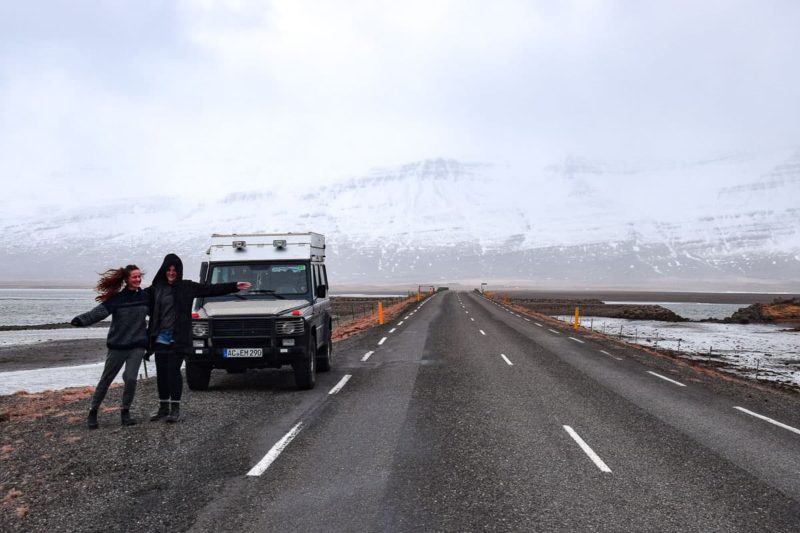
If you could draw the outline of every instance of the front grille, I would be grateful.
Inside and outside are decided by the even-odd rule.
[[[228,338],[264,337],[272,335],[273,329],[273,320],[266,318],[258,318],[236,319],[214,319],[212,322],[212,333],[213,337]]]
[[[303,318],[280,320],[276,323],[276,330],[278,335],[298,335],[304,333],[304,321]]]

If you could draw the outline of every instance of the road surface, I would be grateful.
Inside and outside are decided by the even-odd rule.
[[[339,354],[335,370],[292,408],[270,415],[251,431],[248,469],[232,473],[209,504],[198,510],[192,530],[296,531],[799,531],[800,519],[800,416],[776,400],[767,404],[750,402],[747,387],[719,382],[667,361],[647,362],[648,355],[520,315],[474,293],[440,293],[390,324],[368,334]]]

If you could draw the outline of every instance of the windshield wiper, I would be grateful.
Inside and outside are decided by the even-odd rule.
[[[251,290],[247,292],[250,294],[269,294],[274,296],[279,299],[286,299],[285,297],[281,295],[276,293],[274,290],[268,289],[258,289],[256,290]]]

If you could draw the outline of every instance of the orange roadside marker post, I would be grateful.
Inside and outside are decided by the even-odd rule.
[[[385,324],[384,323],[384,319],[382,302],[378,302],[378,323],[381,325]]]
[[[576,307],[575,310],[573,327],[576,332],[579,328],[580,324],[580,318],[579,307]]]

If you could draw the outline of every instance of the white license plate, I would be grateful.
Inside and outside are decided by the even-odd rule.
[[[263,357],[263,348],[234,348],[232,349],[224,349],[223,354],[223,358],[242,358]]]

